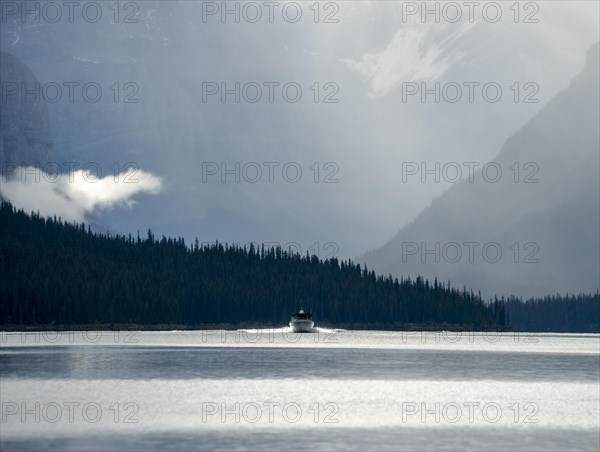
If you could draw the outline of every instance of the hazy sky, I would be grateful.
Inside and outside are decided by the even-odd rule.
[[[428,167],[449,162],[487,162],[498,153],[503,143],[582,69],[587,49],[599,39],[598,2],[522,2],[517,17],[509,2],[501,2],[501,18],[491,6],[470,12],[460,1],[462,19],[453,23],[457,12],[441,2],[439,24],[431,14],[422,21],[418,2],[320,2],[317,19],[312,2],[283,5],[270,16],[264,3],[240,4],[240,23],[231,15],[220,18],[220,2],[122,2],[117,19],[107,5],[96,23],[76,10],[71,22],[65,6],[61,19],[52,24],[53,10],[23,17],[2,5],[2,47],[28,64],[43,85],[79,82],[72,103],[65,92],[49,106],[56,162],[99,163],[104,176],[126,171],[129,163],[160,183],[147,190],[140,186],[133,206],[116,196],[120,208],[97,203],[85,209],[90,219],[115,231],[128,232],[151,227],[157,234],[178,235],[208,241],[297,243],[303,252],[318,249],[322,258],[334,253],[341,257],[353,257],[384,243],[450,185],[446,182],[422,183],[417,176],[402,182],[403,162],[425,163]],[[97,103],[86,99],[80,87],[88,82],[100,86],[103,94]],[[497,102],[487,101],[482,86],[490,84],[503,90]],[[440,83],[440,102],[431,93],[422,102],[421,89],[434,89]],[[222,101],[221,88],[232,90]],[[453,103],[459,86],[463,94]],[[299,7],[302,17],[293,24]],[[253,24],[258,9],[263,15]]]

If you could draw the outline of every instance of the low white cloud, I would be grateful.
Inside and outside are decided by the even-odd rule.
[[[3,180],[0,189],[0,195],[11,202],[15,207],[23,209],[27,212],[34,211],[44,216],[55,215],[69,221],[83,221],[86,215],[98,209],[105,209],[119,206],[126,207],[132,206],[135,202],[132,198],[137,194],[142,193],[156,194],[160,192],[163,186],[162,179],[150,173],[132,168],[120,174],[97,178],[92,173],[82,170],[60,174],[48,174],[36,167],[19,168],[14,172],[13,177]]]

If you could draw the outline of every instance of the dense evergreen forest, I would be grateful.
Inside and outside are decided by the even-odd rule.
[[[315,312],[316,321],[334,324],[368,324],[397,325],[406,323],[463,325],[478,328],[504,327],[504,312],[500,304],[486,304],[477,295],[418,278],[414,280],[385,278],[352,263],[288,253],[279,248],[243,248],[215,243],[210,246],[186,245],[183,239],[157,238],[149,231],[144,239],[128,236],[110,236],[94,233],[85,227],[18,211],[6,202],[0,206],[0,324],[50,324],[122,323],[195,325],[246,322],[287,323],[291,314],[302,306]]]
[[[516,298],[511,298],[504,303],[507,313],[507,321],[515,330],[535,332],[563,332],[600,333],[600,292],[593,295],[582,294],[576,295],[559,295],[547,296],[541,299],[532,299],[525,302]]]
[[[598,331],[599,295],[547,299],[524,303],[516,299],[484,302],[479,295],[418,277],[414,280],[379,276],[351,261],[325,260],[286,252],[279,248],[243,248],[216,243],[209,246],[187,245],[182,238],[155,238],[150,230],[144,238],[94,233],[83,224],[73,224],[17,210],[3,201],[0,205],[0,325],[63,325],[108,324],[183,325],[191,327],[213,324],[236,324],[242,322],[286,324],[291,313],[302,306],[313,310],[319,323],[400,328],[404,325],[434,325],[486,330],[506,328],[507,316],[515,327],[533,331]],[[505,315],[505,303],[510,314]]]

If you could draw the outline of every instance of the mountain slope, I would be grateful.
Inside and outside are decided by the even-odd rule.
[[[14,56],[5,52],[0,52],[0,80],[2,84],[2,101],[0,105],[0,174],[13,171],[9,165],[33,166],[37,163],[43,165],[47,163],[52,150],[52,143],[47,105],[42,95],[39,82],[29,68]]]
[[[478,171],[473,182],[461,181],[437,199],[389,242],[381,248],[366,254],[361,260],[382,273],[420,275],[451,280],[453,284],[466,285],[481,290],[486,295],[497,293],[537,296],[558,291],[595,291],[599,286],[600,263],[599,226],[600,209],[599,134],[598,43],[588,51],[586,66],[566,90],[560,93],[519,131],[509,138],[496,159],[503,171],[501,179],[495,183],[486,182]],[[435,262],[436,255],[409,255],[408,249],[414,241],[420,250],[433,249],[439,243],[439,263]],[[456,262],[455,248],[448,248],[445,256],[442,250],[450,242],[458,243],[463,254]],[[470,260],[465,242],[480,243]],[[516,162],[520,167],[518,182],[514,182],[514,172],[508,168]],[[481,252],[486,244],[494,244],[486,258]],[[503,252],[501,258],[493,263],[497,247]],[[522,182],[528,174],[536,183]],[[525,166],[532,161],[534,166]]]

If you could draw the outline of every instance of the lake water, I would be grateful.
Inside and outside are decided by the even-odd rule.
[[[262,450],[266,449],[355,450],[600,450],[600,335],[491,333],[375,332],[316,329],[316,333],[296,335],[283,328],[271,330],[138,332],[0,333],[0,395],[2,410],[0,442],[1,450]]]

